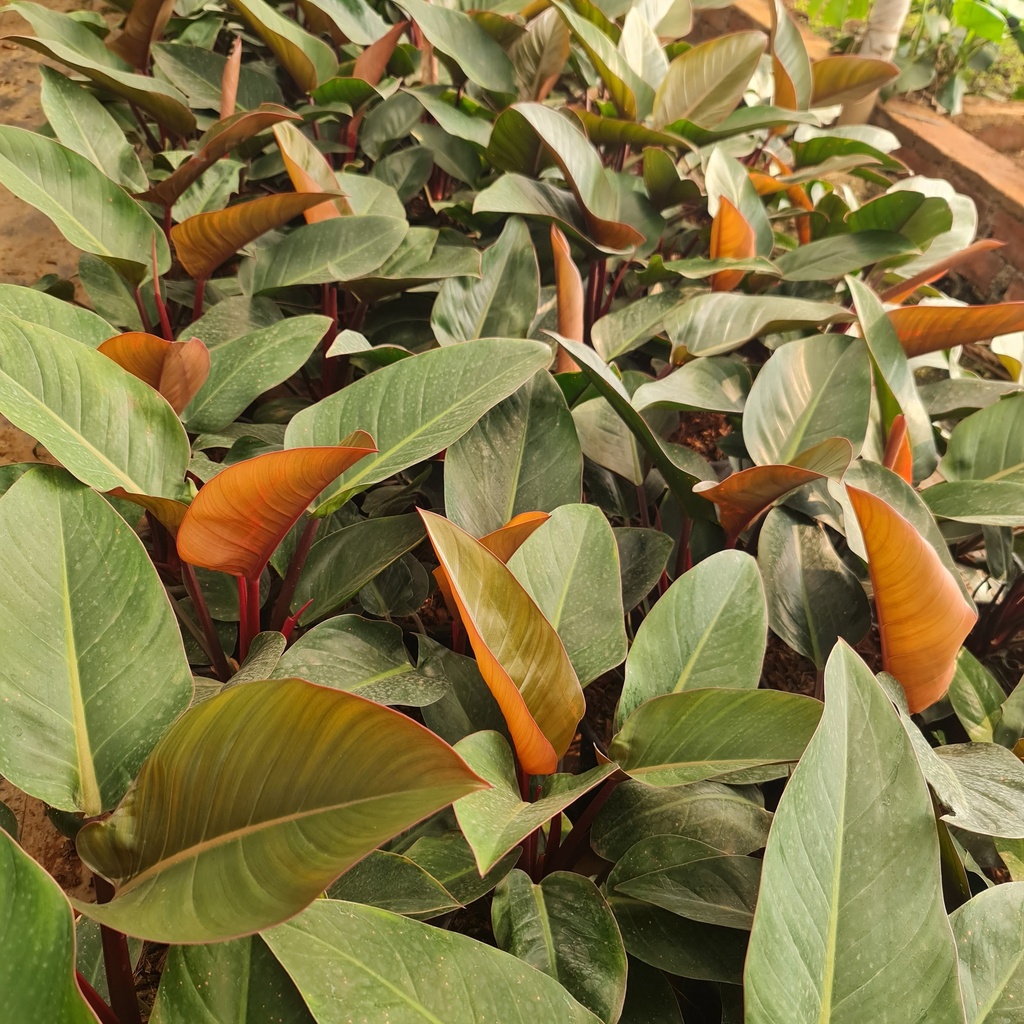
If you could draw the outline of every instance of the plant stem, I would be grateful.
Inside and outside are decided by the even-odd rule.
[[[102,1024],[121,1024],[111,1009],[80,972],[76,971],[76,981],[86,1001],[92,1009]]]
[[[104,962],[111,1008],[121,1024],[142,1024],[126,936],[121,932],[101,924],[100,928]],[[109,882],[97,875],[95,882],[98,903],[108,903],[113,897],[114,891]]]
[[[548,874],[548,866],[552,861],[559,848],[561,835],[561,823],[562,813],[560,810],[551,821],[549,827],[542,867],[542,874]]]
[[[301,617],[308,608],[313,604],[314,598],[310,598],[293,614],[288,616],[280,627],[280,631],[287,641],[289,641],[296,625]]]
[[[589,836],[591,826],[598,812],[610,797],[619,783],[625,776],[616,771],[605,783],[574,824],[565,841],[555,853],[550,864],[545,863],[545,873],[568,868],[575,860],[579,849]]]
[[[317,531],[321,522],[320,518],[309,516],[292,555],[282,587],[274,606],[271,618],[271,628],[280,630],[288,617],[291,603],[303,567],[306,561]]]
[[[239,662],[243,663],[248,655],[250,645],[253,639],[260,631],[260,605],[259,576],[254,580],[244,577],[238,578],[240,636],[239,637]]]
[[[195,279],[195,289],[193,307],[193,322],[202,316],[204,302],[206,279],[202,277]]]
[[[137,287],[133,293],[137,309],[139,313],[143,329],[147,333],[151,333],[152,329],[141,293],[141,287]]]
[[[174,340],[174,336],[166,306],[162,299],[159,276],[157,269],[156,234],[154,234],[152,240],[153,278],[154,298],[157,307],[164,339],[170,342]]]
[[[129,102],[129,106],[146,139],[148,145],[152,154],[157,154],[162,152],[162,147],[153,134],[137,106]]]
[[[214,669],[220,681],[225,682],[229,679],[232,673],[215,627],[204,596],[198,582],[194,568],[191,564],[181,561],[182,580],[191,599],[207,642]]]

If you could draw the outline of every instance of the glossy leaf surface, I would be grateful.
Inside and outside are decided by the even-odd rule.
[[[168,342],[151,334],[132,332],[113,337],[99,345],[98,351],[147,384],[162,395],[175,412],[180,414],[206,381],[210,368],[210,355],[205,345],[197,338],[182,342]]]
[[[79,854],[96,870],[117,884],[115,899],[101,906],[77,906],[89,916],[132,934],[164,942],[207,942],[244,935],[284,920],[302,909],[352,864],[389,837],[483,784],[445,744],[403,715],[356,696],[297,680],[276,680],[239,685],[191,709],[163,738],[113,817],[85,827],[78,835]],[[282,857],[293,865],[287,873],[274,868]],[[234,879],[230,889],[223,886],[225,873]],[[216,772],[206,769],[211,762],[223,766]],[[140,830],[141,821],[155,823]]]

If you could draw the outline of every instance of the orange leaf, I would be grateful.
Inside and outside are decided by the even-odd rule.
[[[178,555],[188,563],[252,580],[257,579],[277,546],[314,499],[331,482],[361,458],[377,451],[371,438],[364,431],[356,431],[337,446],[296,448],[270,453],[228,466],[202,487],[185,516],[177,536]]]
[[[360,79],[372,85],[376,85],[383,75],[400,38],[409,21],[402,21],[391,27],[387,33],[364,49],[356,59],[353,68],[352,77]]]
[[[581,343],[584,337],[584,293],[581,275],[572,258],[569,244],[563,232],[552,223],[550,233],[554,262],[557,299],[557,312],[558,334]],[[557,372],[576,372],[580,366],[560,347],[558,352],[556,368]]]
[[[889,288],[878,295],[882,302],[902,303],[920,287],[929,284],[943,276],[950,270],[980,253],[1003,247],[1006,243],[993,239],[978,240],[966,248],[939,261],[918,274]]]
[[[1024,301],[969,307],[929,306],[920,305],[892,310],[887,314],[907,355],[911,357],[983,340],[1018,331],[1024,330]]]
[[[127,332],[107,340],[97,350],[162,394],[177,414],[181,413],[206,381],[210,368],[210,354],[203,342],[194,337],[186,342],[169,342],[153,335],[141,332]]]
[[[910,712],[916,714],[940,700],[947,691],[955,671],[957,653],[977,620],[977,614],[967,601],[951,573],[943,565],[934,549],[907,520],[874,494],[849,486],[847,490],[863,535],[881,635],[883,667],[899,681],[906,694]]]
[[[239,113],[216,123],[202,136],[193,155],[183,163],[168,177],[147,191],[137,195],[138,199],[159,203],[165,206],[172,206],[191,184],[199,178],[206,169],[241,143],[279,122],[286,120],[301,121],[299,116],[276,104],[263,104],[255,110]]]
[[[770,195],[787,190],[788,186],[774,177],[759,171],[749,170],[748,175],[759,196],[763,196]]]
[[[726,197],[722,196],[719,201],[719,209],[712,222],[710,245],[710,259],[724,258],[745,259],[756,256],[756,237],[753,229],[740,212]],[[729,270],[712,274],[711,285],[713,291],[731,291],[742,281],[745,271]]]
[[[912,464],[912,457],[906,420],[904,415],[900,413],[895,416],[889,433],[883,458],[883,465],[894,472],[909,484],[913,485]]]
[[[829,438],[802,453],[788,465],[758,466],[733,474],[720,483],[705,481],[697,483],[693,491],[718,506],[719,521],[725,531],[728,545],[732,545],[743,531],[769,508],[772,503],[797,488],[815,480],[827,477],[840,478],[849,466],[853,456],[852,444],[844,438]]]
[[[442,568],[450,581],[451,596],[476,656],[478,668],[506,720],[520,763],[527,774],[549,774],[556,769],[558,758],[568,749],[585,708],[582,689],[557,633],[510,570],[480,542],[439,515],[419,511]]]
[[[813,88],[811,106],[816,107],[845,103],[866,97],[898,77],[901,71],[895,64],[875,58],[852,55],[838,55],[824,58],[811,64]]]
[[[206,278],[237,251],[263,234],[286,223],[310,208],[337,198],[339,194],[295,192],[264,196],[217,211],[194,215],[171,229],[171,238],[178,258],[185,270],[194,278]]]
[[[334,171],[323,154],[291,123],[282,123],[274,126],[273,132],[282,155],[287,173],[296,192],[307,193],[339,192],[338,181]],[[307,211],[304,215],[307,223],[314,223],[333,218],[352,212],[345,200],[339,199],[332,204],[323,204]]]
[[[151,44],[160,37],[173,11],[175,0],[135,0],[121,29],[112,33],[106,42],[106,47],[137,69],[143,69],[147,62]]]

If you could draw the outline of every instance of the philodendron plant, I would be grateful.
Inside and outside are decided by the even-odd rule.
[[[0,984],[5,1022],[212,1024],[438,1024],[976,1024],[1020,1019],[1024,914],[1024,688],[1014,689],[1024,597],[1018,529],[1024,519],[1024,303],[966,308],[936,290],[945,273],[978,250],[974,204],[941,181],[909,176],[887,132],[829,125],[837,106],[891,80],[893,66],[850,56],[812,62],[781,3],[771,32],[709,36],[690,0],[499,2],[488,8],[388,0],[136,0],[122,19],[16,3],[36,34],[14,39],[44,55],[41,129],[0,128],[0,183],[43,212],[82,254],[77,279],[0,286],[0,411],[53,458],[0,469],[0,774],[46,806],[95,876],[95,899],[69,899],[19,845],[14,815],[0,811]],[[160,985],[135,989],[138,958]]]

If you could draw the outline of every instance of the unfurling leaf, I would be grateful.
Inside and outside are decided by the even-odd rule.
[[[569,244],[563,232],[552,223],[550,233],[555,270],[558,332],[565,337],[581,343],[584,337],[584,295],[582,279],[571,255]],[[557,372],[575,372],[580,368],[563,347],[558,349]]]
[[[139,332],[130,332],[116,336],[102,343],[97,350],[160,393],[177,413],[181,413],[205,382],[210,373],[210,352],[200,339],[194,337],[184,342],[169,342],[150,334]]]
[[[151,44],[159,38],[172,14],[175,0],[135,0],[121,29],[111,34],[106,43],[108,48],[136,68],[144,69],[148,59]]]
[[[883,458],[883,465],[897,474],[909,484],[913,484],[913,473],[912,456],[906,419],[903,414],[898,414],[894,419],[890,429]]]
[[[324,156],[292,123],[281,123],[274,126],[273,132],[284,161],[285,167],[293,187],[297,193],[340,193],[337,177]],[[325,203],[306,210],[304,216],[307,223],[314,223],[352,212],[345,199],[338,198],[330,205]]]
[[[180,526],[177,541],[179,555],[185,562],[252,580],[258,578],[274,550],[317,495],[352,464],[377,450],[368,434],[358,430],[336,446],[285,449],[236,463],[221,471],[201,489]]]
[[[431,541],[451,584],[453,600],[471,641],[480,672],[504,714],[522,767],[528,774],[551,774],[571,742],[585,708],[582,690],[559,636],[509,569],[479,541],[436,514],[420,511]]]
[[[905,692],[911,714],[921,711],[943,698],[953,677],[961,645],[977,620],[977,614],[946,567],[942,564],[933,548],[904,517],[877,496],[854,487],[846,488],[863,534],[878,617],[884,668],[898,680]]]

